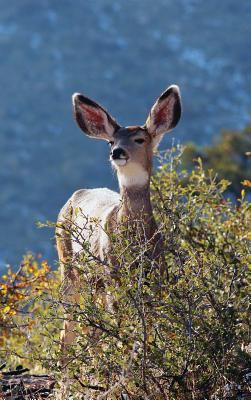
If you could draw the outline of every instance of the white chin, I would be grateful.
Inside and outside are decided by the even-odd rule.
[[[126,159],[114,159],[116,160],[112,160],[112,163],[116,166],[122,166],[126,165],[127,161]]]

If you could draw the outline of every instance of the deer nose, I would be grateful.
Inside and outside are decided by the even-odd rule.
[[[115,150],[114,148],[111,155],[113,160],[114,159],[127,158],[126,152],[121,148],[115,148]]]

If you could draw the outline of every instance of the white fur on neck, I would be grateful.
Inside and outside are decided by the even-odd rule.
[[[134,162],[127,162],[127,164],[122,167],[117,169],[118,178],[120,187],[142,186],[144,186],[148,183],[149,179],[149,175],[148,171],[143,168],[141,164]]]

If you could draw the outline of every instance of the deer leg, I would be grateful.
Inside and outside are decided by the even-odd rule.
[[[73,318],[74,310],[75,305],[79,304],[79,286],[80,288],[79,280],[79,276],[78,272],[75,267],[64,265],[62,274],[63,276],[63,281],[62,290],[63,300],[65,303],[66,310],[64,317],[64,323],[63,330],[61,336],[61,349],[63,354],[67,353],[67,351],[74,342],[76,338],[76,323]]]
[[[66,311],[64,315],[64,324],[63,329],[61,335],[61,344],[62,358],[63,364],[65,364],[63,360],[66,356],[67,351],[74,341],[76,337],[76,324],[73,320],[72,311],[75,305],[79,303],[79,295],[80,279],[79,274],[77,270],[72,264],[72,257],[70,244],[70,240],[61,234],[59,234],[57,238],[57,247],[60,264],[61,271],[62,291],[62,295],[64,306]]]
[[[71,244],[69,236],[61,228],[57,230],[56,241],[61,271],[62,291],[62,296],[65,309],[63,328],[61,332],[61,355],[59,360],[59,364],[62,369],[62,378],[60,384],[60,389],[56,397],[59,400],[68,400],[70,383],[69,371],[67,367],[70,362],[69,351],[76,338],[76,323],[74,320],[71,312],[75,304],[79,304],[79,275],[77,269],[72,266],[72,255]]]

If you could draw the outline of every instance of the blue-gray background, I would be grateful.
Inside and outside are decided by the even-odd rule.
[[[26,250],[40,252],[51,260],[55,259],[53,232],[36,228],[36,221],[55,220],[59,209],[74,190],[83,187],[108,186],[116,189],[116,183],[107,160],[107,145],[87,138],[78,130],[72,118],[71,105],[71,94],[76,91],[84,93],[104,105],[121,124],[130,125],[143,123],[150,107],[158,95],[172,82],[181,86],[184,111],[182,121],[172,135],[164,140],[163,147],[169,146],[173,135],[181,144],[192,140],[198,144],[208,143],[224,128],[241,128],[247,123],[251,106],[250,96],[251,74],[251,2],[247,0],[238,1],[234,0],[136,0],[10,0],[0,0],[0,115],[1,119],[0,152],[0,264],[17,262]]]

